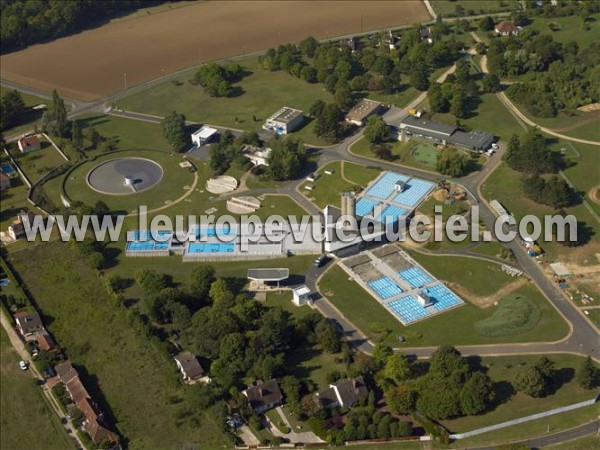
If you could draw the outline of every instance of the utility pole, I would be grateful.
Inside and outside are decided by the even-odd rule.
[[[128,87],[127,86],[127,74],[128,73],[124,72],[124,86],[126,91]]]

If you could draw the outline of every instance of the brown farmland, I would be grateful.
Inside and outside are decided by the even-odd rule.
[[[87,100],[104,97],[124,89],[125,73],[128,87],[133,86],[200,63],[258,51],[287,42],[297,42],[310,34],[320,39],[420,22],[429,19],[426,9],[421,1],[373,1],[221,1],[201,2],[164,12],[113,22],[101,27],[2,56],[0,62],[2,78],[47,91],[56,88],[64,95]]]

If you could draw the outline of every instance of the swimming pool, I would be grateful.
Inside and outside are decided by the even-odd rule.
[[[13,174],[15,171],[15,169],[9,164],[2,164],[4,165],[0,165],[0,171],[7,175]]]
[[[188,249],[188,253],[224,253],[233,252],[235,248],[235,243],[213,243],[215,242],[207,243],[195,243],[190,243]]]
[[[236,229],[227,227],[219,228],[212,227],[210,228],[200,229],[196,229],[194,232],[196,238],[207,237],[214,237],[218,235],[225,236],[236,235]]]

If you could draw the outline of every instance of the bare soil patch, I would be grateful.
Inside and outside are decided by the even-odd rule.
[[[489,297],[479,296],[475,294],[468,289],[455,283],[449,283],[448,285],[463,298],[467,300],[476,306],[482,308],[487,308],[493,305],[498,301],[529,282],[527,278],[519,278],[514,281],[506,285]]]
[[[600,186],[593,188],[589,191],[589,196],[590,200],[596,204],[599,204],[600,206]]]
[[[422,1],[393,2],[374,0],[370,1],[294,1],[287,2],[233,1],[203,2],[166,12],[123,21],[116,21],[102,27],[2,56],[0,60],[2,78],[49,91],[55,88],[64,95],[89,100],[106,96],[124,89],[124,73],[130,87],[200,63],[258,51],[287,42],[297,42],[310,34],[320,39],[420,22],[430,18]]]

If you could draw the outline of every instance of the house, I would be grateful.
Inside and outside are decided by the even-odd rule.
[[[372,115],[376,114],[380,111],[381,107],[381,103],[379,102],[363,98],[346,114],[345,121],[356,125],[361,126],[365,125],[367,118]]]
[[[21,311],[14,314],[15,321],[18,329],[21,334],[25,338],[41,332],[45,332],[45,329],[43,325],[40,317],[38,313],[34,312]]]
[[[202,378],[204,373],[203,369],[197,359],[192,353],[188,351],[184,351],[175,356],[174,359],[183,377],[185,382],[192,383]]]
[[[302,123],[304,119],[303,111],[287,107],[284,107],[268,118],[262,128],[268,131],[272,131],[279,135],[285,135],[297,129]]]
[[[96,404],[88,397],[86,397],[76,403],[77,408],[81,411],[84,417],[84,420],[82,425],[85,430],[93,441],[97,443],[107,441],[113,443],[119,442],[116,434],[112,432],[105,427],[103,413],[99,411]]]
[[[242,392],[248,399],[249,406],[257,413],[260,414],[281,404],[283,400],[283,396],[281,392],[276,379],[272,379],[263,383],[259,381],[257,385],[251,386]]]
[[[36,135],[23,135],[18,141],[18,148],[22,153],[26,153],[32,151],[38,150],[42,147],[40,141]]]
[[[434,43],[433,42],[433,33],[431,27],[426,27],[428,28],[424,28],[420,29],[420,37],[422,41],[426,41],[430,44]]]
[[[495,32],[500,35],[503,36],[517,35],[520,31],[521,27],[516,26],[513,22],[505,20],[498,23],[495,27]]]
[[[307,286],[304,285],[297,288],[293,289],[293,297],[292,302],[297,306],[301,306],[305,304],[310,301],[310,297],[311,291]]]
[[[192,133],[191,138],[193,144],[197,147],[199,147],[208,143],[215,137],[218,131],[214,128],[205,125],[199,129]]]
[[[37,336],[37,343],[39,348],[46,351],[51,351],[57,346],[50,335],[46,333],[43,333]]]
[[[0,191],[2,191],[10,188],[11,186],[11,181],[10,179],[4,172],[0,171]]]
[[[452,145],[474,151],[482,151],[488,149],[494,141],[494,136],[490,133],[479,131],[464,132],[458,129],[457,125],[451,125],[409,115],[401,122],[399,127],[400,131],[398,139],[401,140],[408,136],[414,136],[430,140],[445,145]]]
[[[394,50],[398,48],[400,43],[400,38],[397,36],[393,35],[391,30],[390,29],[387,39],[387,44],[390,50]]]
[[[272,150],[271,148],[262,148],[246,144],[242,145],[242,154],[254,164],[254,166],[268,166],[268,159]]]
[[[360,40],[358,37],[354,36],[344,40],[340,41],[340,47],[348,47],[354,54],[354,52],[359,50],[360,48]]]
[[[334,407],[350,408],[359,401],[365,399],[368,395],[368,391],[363,376],[359,376],[353,379],[346,378],[339,380],[329,386],[329,388],[319,393],[315,394],[319,405],[323,408],[336,408]]]
[[[81,412],[84,417],[82,427],[88,434],[95,443],[105,442],[114,443],[118,443],[118,436],[106,428],[106,424],[102,413],[83,385],[76,371],[68,360],[55,366],[55,370],[58,378],[64,385],[70,397]]]
[[[8,233],[12,240],[16,240],[26,235],[26,231],[23,223],[25,219],[28,219],[31,224],[34,219],[35,215],[30,212],[21,211],[17,216],[15,220],[8,228]]]

